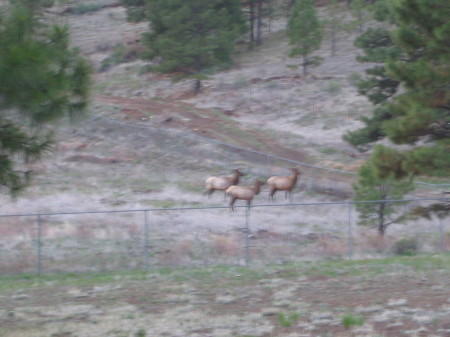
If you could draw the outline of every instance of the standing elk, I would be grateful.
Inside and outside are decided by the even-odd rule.
[[[250,206],[254,196],[259,194],[261,187],[264,183],[259,180],[255,180],[254,185],[250,187],[251,186],[231,186],[226,190],[226,194],[231,198],[229,204],[231,212],[234,212],[234,204],[236,200],[245,200],[248,207]]]
[[[288,169],[293,173],[288,176],[274,176],[270,177],[267,181],[269,188],[269,201],[272,200],[273,202],[275,193],[280,190],[285,190],[285,199],[289,194],[289,200],[292,201],[291,193],[293,189],[296,185],[298,177],[301,173],[298,169],[294,168]]]
[[[224,199],[226,195],[225,192],[229,187],[233,185],[238,185],[240,177],[246,175],[237,168],[232,170],[232,175],[224,177],[210,177],[206,179],[205,184],[206,189],[204,193],[211,197],[211,194],[216,190],[220,190],[224,192]]]

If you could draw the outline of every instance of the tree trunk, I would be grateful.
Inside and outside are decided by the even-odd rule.
[[[379,236],[384,237],[385,231],[386,230],[384,214],[385,212],[385,203],[381,202],[383,203],[380,203],[378,213],[378,232]]]
[[[335,22],[332,22],[331,27],[331,56],[335,56],[336,52],[337,36],[336,27]]]
[[[254,0],[250,0],[249,3],[250,7],[249,8],[249,16],[250,40],[250,49],[252,49],[254,45],[255,40],[254,29],[255,14],[254,5]]]
[[[271,31],[271,27],[273,19],[273,5],[272,1],[274,0],[269,0],[268,3],[268,10],[267,8],[268,14],[268,32],[270,33]]]
[[[308,59],[306,55],[303,55],[303,61],[302,65],[303,71],[303,76],[306,76],[307,74],[307,63]]]
[[[200,93],[201,91],[201,80],[199,79],[195,79],[194,86],[194,94],[196,95]]]
[[[261,34],[262,26],[262,18],[263,12],[262,14],[263,1],[261,0],[259,0],[257,4],[257,8],[256,27],[257,27],[256,32],[256,45],[261,45],[262,41],[262,32]]]
[[[289,17],[291,12],[291,10],[295,2],[295,0],[288,0],[288,2],[286,8],[286,17]]]

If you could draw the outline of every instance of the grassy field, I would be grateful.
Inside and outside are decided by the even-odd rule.
[[[0,278],[0,335],[5,337],[28,336],[198,336],[380,336],[448,336],[450,329],[450,298],[447,289],[450,279],[450,254],[441,254],[354,261],[339,260],[263,266],[255,268],[220,266],[213,267],[159,268],[146,272],[59,274],[42,276],[28,275]]]

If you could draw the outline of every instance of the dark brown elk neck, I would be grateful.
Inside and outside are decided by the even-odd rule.
[[[297,181],[298,177],[300,173],[300,172],[295,170],[295,171],[293,170],[291,175],[289,176],[288,176],[294,185]]]
[[[298,174],[294,174],[290,176],[289,176],[292,182],[292,184],[295,184],[296,183],[298,178]]]
[[[256,181],[252,187],[254,194],[257,195],[260,193],[262,183],[260,181]]]
[[[237,185],[239,182],[240,177],[241,173],[239,172],[234,172],[230,178],[231,178],[231,185]]]

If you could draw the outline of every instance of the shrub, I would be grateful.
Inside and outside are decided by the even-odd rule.
[[[388,251],[388,247],[390,246],[390,241],[387,237],[378,235],[379,234],[374,233],[370,233],[365,235],[362,243],[361,244],[371,249],[377,253],[383,253],[387,251]]]
[[[360,81],[362,80],[362,76],[361,74],[357,72],[353,72],[347,76],[347,81],[353,86],[357,86]]]
[[[80,15],[91,12],[96,11],[97,11],[103,8],[103,6],[102,4],[94,3],[82,3],[73,8],[72,11],[73,14]]]
[[[332,80],[327,83],[326,91],[331,94],[335,94],[339,92],[341,89],[341,83],[338,81],[336,81]]]
[[[145,329],[140,329],[135,333],[135,337],[144,337],[146,336],[146,332]]]
[[[360,326],[364,324],[364,317],[360,316],[355,316],[352,314],[347,314],[345,315],[344,315],[341,321],[342,325],[347,329],[348,329],[355,326]]]
[[[237,89],[238,89],[249,86],[248,85],[248,82],[246,78],[244,76],[240,75],[235,78],[234,88]]]
[[[297,313],[290,313],[286,315],[285,314],[280,312],[278,315],[278,320],[281,326],[286,327],[291,327],[293,323],[299,319],[299,314]]]
[[[116,45],[111,55],[102,61],[102,64],[100,68],[100,71],[104,71],[109,69],[112,66],[124,62],[126,54],[125,46],[121,45]]]
[[[403,238],[396,242],[395,242],[392,248],[392,252],[396,255],[408,256],[415,255],[419,249],[417,240],[414,238]]]

